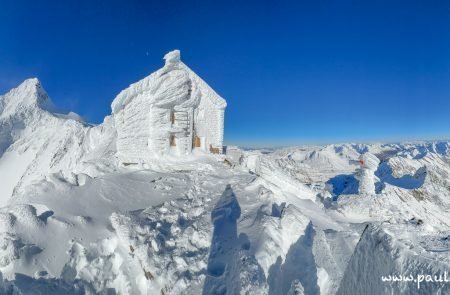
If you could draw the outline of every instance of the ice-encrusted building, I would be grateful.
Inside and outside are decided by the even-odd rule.
[[[224,111],[227,105],[225,100],[180,60],[180,50],[175,50],[164,55],[165,63],[164,67],[119,93],[112,103],[112,111],[118,136],[116,142],[119,159],[125,163],[138,163],[150,158],[154,155],[167,154],[183,155],[191,153],[193,149],[200,149],[214,153],[222,153],[223,147],[224,121]]]

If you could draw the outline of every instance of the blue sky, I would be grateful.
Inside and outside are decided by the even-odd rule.
[[[162,57],[166,52],[176,48],[181,50],[183,60],[227,100],[225,140],[228,144],[261,146],[353,141],[390,141],[412,139],[448,138],[450,134],[450,1],[190,1],[18,1],[1,1],[0,20],[0,93],[4,93],[28,77],[38,77],[53,100],[59,107],[77,112],[91,122],[100,123],[110,112],[110,103],[120,90],[151,73],[163,65]]]

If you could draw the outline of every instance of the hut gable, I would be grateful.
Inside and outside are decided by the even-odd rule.
[[[224,113],[226,106],[226,101],[181,61],[179,51],[175,50],[165,55],[165,66],[149,76],[121,91],[112,104],[112,109],[118,136],[116,145],[119,158],[122,162],[133,163],[144,162],[156,155],[170,154],[183,155],[191,153],[193,149],[200,149],[216,153],[221,152],[223,143]]]

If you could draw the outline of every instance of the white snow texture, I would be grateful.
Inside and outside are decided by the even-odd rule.
[[[413,282],[382,282],[381,275],[442,275],[450,270],[450,141],[391,144],[345,144],[297,147],[274,150],[243,150],[230,146],[222,151],[225,101],[180,60],[178,50],[166,54],[164,67],[119,93],[112,103],[112,113],[98,126],[87,124],[76,114],[59,114],[37,79],[29,79],[0,98],[0,294],[351,294],[450,294],[450,283],[422,282],[420,288]]]

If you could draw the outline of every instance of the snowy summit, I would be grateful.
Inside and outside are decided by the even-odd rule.
[[[267,294],[274,295],[297,294],[450,294],[450,285],[438,281],[408,282],[385,282],[382,278],[400,274],[409,276],[426,275],[438,278],[449,271],[450,262],[450,141],[385,144],[338,144],[319,146],[305,146],[266,151],[242,150],[237,147],[223,147],[225,101],[180,60],[180,51],[166,53],[164,66],[149,76],[121,91],[112,102],[112,113],[99,125],[86,124],[76,113],[59,114],[38,79],[29,79],[0,97],[0,294],[205,294]]]

